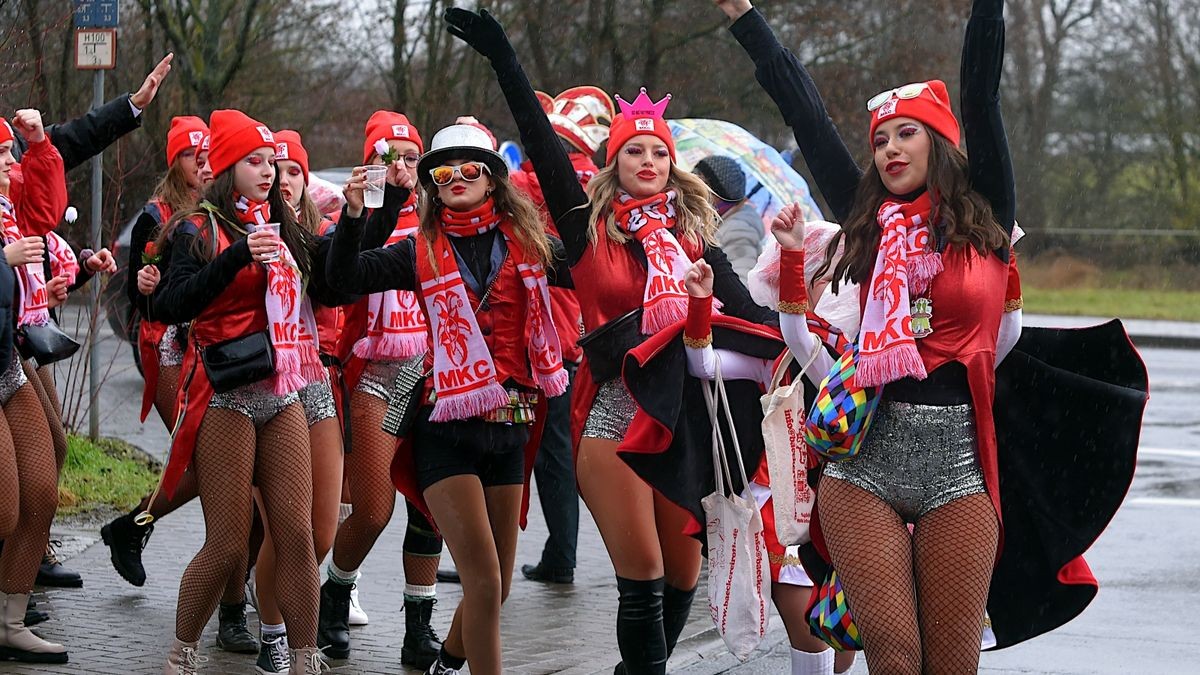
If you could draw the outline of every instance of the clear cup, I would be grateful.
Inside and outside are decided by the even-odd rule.
[[[365,166],[365,180],[366,186],[364,192],[364,206],[367,208],[382,208],[384,201],[384,189],[387,172],[387,167],[378,165]]]
[[[272,233],[276,239],[277,247],[274,253],[266,255],[262,259],[262,263],[270,263],[278,260],[280,256],[279,247],[281,245],[280,230],[280,223],[276,222],[257,224],[254,231],[260,231],[264,230]]]

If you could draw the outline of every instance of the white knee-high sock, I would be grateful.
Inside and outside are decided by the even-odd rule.
[[[832,675],[834,671],[834,650],[830,648],[818,653],[814,653],[791,649],[791,675]]]

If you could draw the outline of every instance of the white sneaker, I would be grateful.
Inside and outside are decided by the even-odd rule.
[[[348,617],[348,624],[351,626],[361,626],[368,625],[369,621],[368,616],[361,607],[358,600],[358,590],[356,584],[352,589],[350,595],[350,601]]]

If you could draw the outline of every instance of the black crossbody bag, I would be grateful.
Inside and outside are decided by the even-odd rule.
[[[275,373],[275,357],[268,331],[264,330],[203,347],[200,356],[208,379],[215,393],[226,393],[241,387],[267,379]],[[213,256],[216,257],[218,236],[217,226],[213,212],[210,207],[209,216],[213,241]]]

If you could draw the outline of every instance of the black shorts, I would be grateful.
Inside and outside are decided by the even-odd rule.
[[[525,476],[525,448],[530,436],[529,425],[512,425],[493,423],[477,419],[433,423],[429,419],[433,406],[425,406],[418,413],[412,429],[413,454],[418,487],[423,491],[445,478],[460,475],[477,475],[484,487],[524,484]]]

